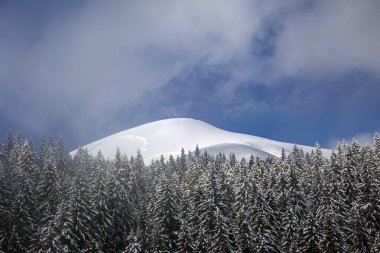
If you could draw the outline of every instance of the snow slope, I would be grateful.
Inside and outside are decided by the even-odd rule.
[[[294,144],[279,142],[259,137],[231,132],[220,129],[201,121],[187,118],[176,118],[172,119],[162,120],[146,124],[123,131],[109,136],[81,147],[87,149],[90,154],[96,155],[99,149],[105,157],[110,159],[114,158],[117,148],[128,156],[135,155],[138,149],[139,149],[146,163],[154,159],[159,159],[162,153],[166,159],[171,154],[175,156],[179,154],[182,147],[186,151],[193,151],[197,144],[202,151],[206,150],[210,154],[216,154],[220,152],[227,154],[234,153],[238,159],[244,157],[249,158],[252,154],[265,158],[273,156],[280,157],[282,148],[287,152],[292,150]],[[298,145],[306,152],[310,152],[312,147]],[[323,149],[324,155],[329,155],[332,151]],[[73,150],[70,155],[75,155],[77,150]]]

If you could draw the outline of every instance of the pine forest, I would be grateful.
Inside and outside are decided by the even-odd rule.
[[[0,150],[0,252],[12,253],[33,252],[103,252],[257,252],[380,252],[380,136],[375,136],[372,145],[361,145],[356,141],[339,143],[329,158],[324,157],[318,144],[312,153],[305,153],[295,145],[291,153],[283,153],[280,158],[269,158],[265,160],[255,157],[239,160],[232,154],[222,154],[211,156],[196,149],[192,152],[182,150],[180,157],[160,158],[145,165],[142,155],[137,151],[135,156],[128,157],[119,152],[112,159],[105,158],[100,151],[97,156],[90,156],[86,150],[80,149],[74,157],[70,156],[62,138],[56,139],[43,137],[38,148],[18,134],[10,132],[4,140],[5,144]]]

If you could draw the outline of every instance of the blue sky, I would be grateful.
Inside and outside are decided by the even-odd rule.
[[[0,0],[0,143],[10,128],[36,140],[43,132],[56,136],[62,133],[70,149],[118,131],[156,120],[175,117],[189,117],[199,119],[226,130],[250,134],[287,142],[312,145],[317,141],[324,147],[334,146],[337,140],[357,138],[364,142],[380,129],[380,15],[380,2],[376,0],[361,1],[349,0],[291,1],[228,0],[95,1]]]

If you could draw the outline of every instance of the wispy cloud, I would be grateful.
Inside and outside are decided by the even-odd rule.
[[[220,80],[215,91],[209,95],[228,115],[271,110],[282,105],[238,96],[242,87],[261,85],[282,85],[283,77],[301,77],[307,79],[313,75],[323,76],[327,73],[342,73],[353,68],[364,69],[376,74],[380,73],[380,49],[377,43],[380,39],[378,1],[345,1],[341,0],[305,1],[214,0],[208,1],[165,0],[161,1],[83,1],[68,8],[54,8],[54,4],[45,10],[44,6],[33,6],[34,15],[29,15],[29,10],[18,13],[18,8],[27,8],[11,1],[0,9],[0,90],[0,115],[36,132],[61,124],[87,138],[90,128],[92,134],[102,131],[120,118],[127,128],[135,120],[141,120],[142,115],[149,119],[149,105],[165,99],[166,89],[172,81],[196,67],[219,67],[228,78]],[[180,116],[193,108],[190,102],[177,99],[176,104],[164,105],[161,112],[170,116]],[[121,112],[132,116],[130,120],[120,117]]]
[[[370,132],[372,133],[361,133],[357,134],[351,139],[356,140],[359,142],[359,143],[363,145],[367,145],[373,143],[374,138],[375,134],[376,133]]]
[[[334,149],[335,149],[338,143],[339,142],[344,141],[342,140],[349,142],[354,141],[354,140],[358,142],[362,145],[368,145],[373,143],[374,137],[380,131],[377,131],[373,132],[366,132],[358,133],[350,137],[342,139],[334,139],[330,140],[329,144],[329,148]]]

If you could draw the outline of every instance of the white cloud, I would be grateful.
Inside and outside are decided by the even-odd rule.
[[[376,0],[361,1],[351,0],[323,0],[321,1],[315,1],[313,7],[306,11],[289,13],[288,18],[285,19],[284,27],[277,41],[276,56],[273,60],[280,73],[292,76],[295,75],[301,75],[334,73],[338,74],[351,69],[359,68],[359,69],[376,73],[380,75],[380,17],[379,13],[380,7],[380,2]]]
[[[20,55],[17,45],[20,41],[8,41],[0,46],[0,51],[8,52],[7,57],[0,59],[0,66],[7,66],[0,75],[2,88],[14,91],[22,89],[23,93],[13,92],[13,96],[3,97],[4,103],[1,110],[10,117],[20,118],[24,124],[37,129],[48,126],[52,117],[59,117],[68,122],[75,128],[84,132],[90,128],[100,128],[122,108],[134,105],[144,97],[145,93],[160,89],[183,70],[201,61],[207,64],[219,64],[246,57],[252,37],[258,31],[262,14],[255,1],[204,1],[167,0],[163,1],[90,1],[82,10],[72,14],[67,14],[65,20],[56,20],[45,28],[41,39],[27,48]],[[6,100],[15,98],[24,101],[19,105]],[[21,34],[24,30],[19,27],[13,31]],[[12,111],[5,105],[12,104]],[[0,22],[3,27],[8,25],[4,22]]]

